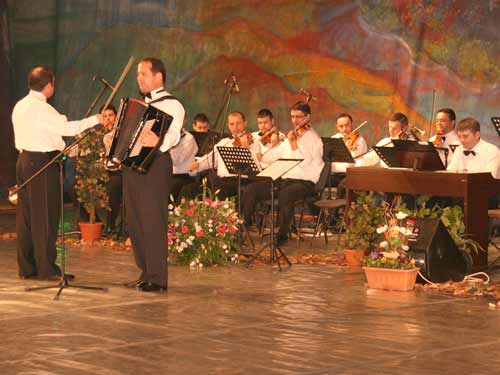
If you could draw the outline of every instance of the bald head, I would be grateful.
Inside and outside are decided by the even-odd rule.
[[[48,66],[39,66],[32,69],[29,74],[28,79],[28,86],[30,90],[41,91],[50,83],[54,84],[55,76],[53,70]]]

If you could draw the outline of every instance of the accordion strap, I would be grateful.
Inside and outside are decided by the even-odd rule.
[[[179,101],[179,99],[174,96],[170,95],[165,95],[165,96],[158,98],[146,104],[150,105],[164,100],[175,100]]]

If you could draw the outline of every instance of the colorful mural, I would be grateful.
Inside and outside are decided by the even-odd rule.
[[[233,71],[238,78],[241,92],[234,96],[231,107],[247,113],[251,127],[256,129],[255,114],[261,107],[268,107],[276,113],[281,128],[288,129],[287,107],[301,98],[297,90],[304,88],[318,98],[312,104],[314,122],[322,135],[331,135],[336,114],[346,111],[354,115],[356,124],[369,119],[362,131],[371,144],[385,134],[385,123],[392,112],[399,111],[408,114],[412,123],[424,129],[429,129],[433,94],[436,93],[436,107],[453,107],[459,117],[474,116],[482,122],[484,137],[499,143],[489,118],[499,114],[500,103],[499,28],[500,1],[374,0],[359,1],[251,0],[242,1],[218,0],[144,0],[138,1],[122,0],[36,1],[9,1],[9,16],[17,83],[17,96],[23,96],[26,73],[32,65],[48,63],[56,67],[58,75],[55,106],[72,117],[81,117],[99,88],[91,76],[99,75],[114,83],[129,57],[158,56],[167,64],[167,87],[185,103],[189,119],[197,112],[207,112],[213,119],[221,105],[225,78]],[[135,79],[132,71],[117,96],[137,96]]]

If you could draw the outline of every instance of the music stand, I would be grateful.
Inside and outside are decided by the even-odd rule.
[[[400,167],[407,168],[411,168],[415,170],[435,171],[440,170],[446,170],[446,169],[435,147],[431,142],[421,142],[406,140],[393,140],[394,147],[397,156],[400,162]]]
[[[449,148],[452,152],[453,153],[455,152],[456,148],[460,146],[460,145],[451,144],[448,146]]]
[[[254,154],[249,149],[240,147],[228,147],[218,146],[217,149],[229,173],[237,175],[238,179],[237,195],[238,197],[238,215],[241,219],[241,180],[242,176],[248,177],[249,175],[254,176],[261,171],[261,167]],[[255,244],[248,231],[248,229],[245,224],[240,224],[240,234],[241,234],[241,228],[243,228],[249,239],[252,244],[252,248],[255,248]],[[240,235],[239,238],[241,244],[242,236]]]
[[[303,161],[303,159],[279,159],[255,177],[261,178],[265,181],[269,181],[271,185],[271,235],[270,242],[261,247],[247,262],[246,266],[249,267],[252,262],[266,249],[269,248],[270,256],[269,263],[272,265],[276,259],[280,272],[281,268],[280,258],[284,258],[286,262],[291,268],[291,263],[281,248],[275,245],[274,222],[274,181],[282,177],[283,175]]]
[[[499,137],[500,137],[500,117],[491,117],[491,120],[496,130]]]
[[[382,160],[386,163],[388,167],[392,168],[396,168],[401,167],[400,162],[397,156],[396,151],[394,147],[380,146],[373,146],[373,149],[379,157]]]
[[[333,175],[332,164],[334,162],[345,163],[349,163],[354,164],[355,162],[350,152],[347,148],[342,138],[321,137],[323,144],[323,159],[330,164],[330,172],[328,180],[329,195],[328,199],[332,199],[331,190],[332,190],[331,181],[332,173]]]

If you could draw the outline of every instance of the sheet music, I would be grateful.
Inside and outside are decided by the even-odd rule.
[[[129,157],[134,157],[139,155],[142,148],[143,147],[139,140],[136,141],[130,153]],[[151,130],[156,121],[156,119],[152,119],[145,122],[143,129],[143,131],[146,130]]]
[[[301,163],[304,159],[279,159],[264,170],[257,175],[257,177],[265,177],[270,178],[274,181],[276,180],[296,166]]]

